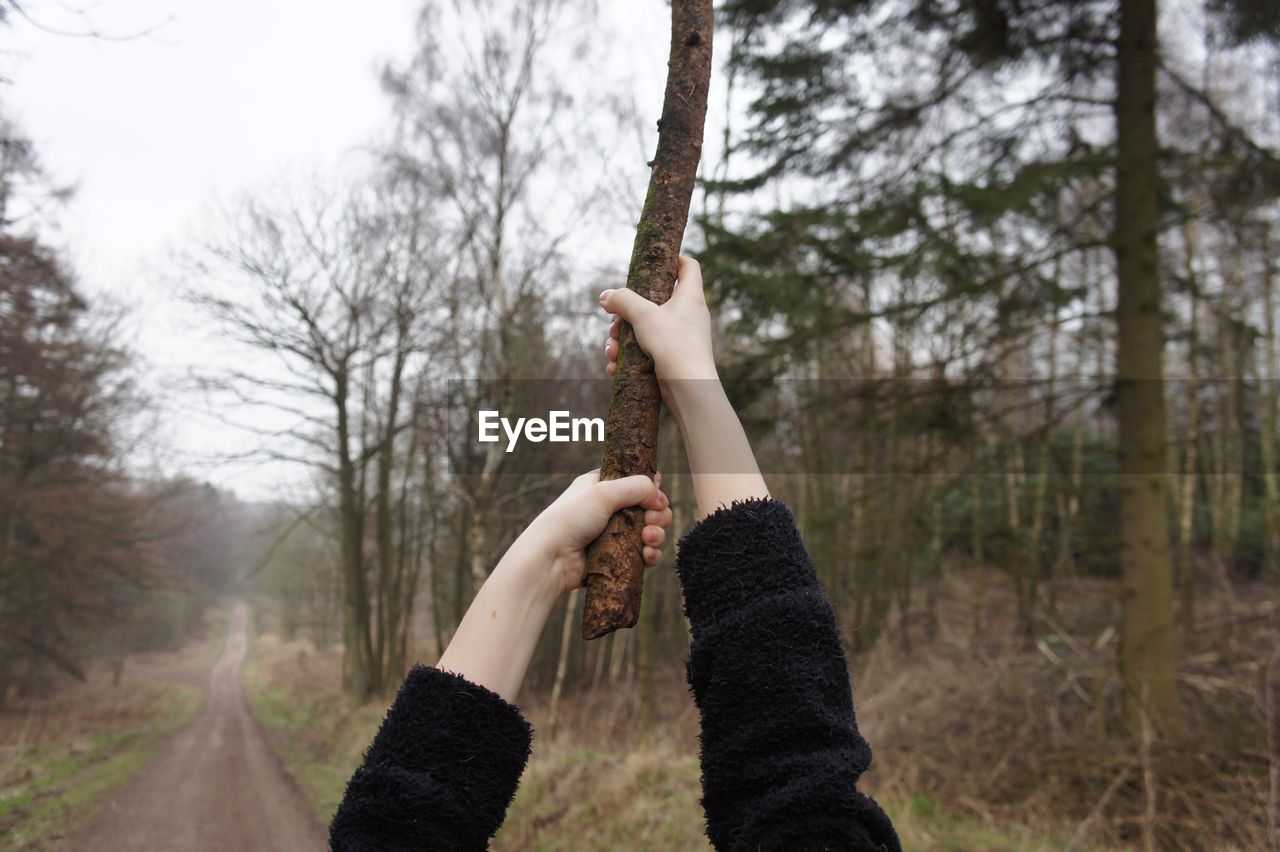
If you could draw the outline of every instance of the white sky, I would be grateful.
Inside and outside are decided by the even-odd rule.
[[[212,198],[231,194],[286,170],[328,166],[345,150],[366,140],[388,112],[374,74],[379,59],[404,55],[412,46],[413,0],[378,0],[359,9],[331,0],[223,0],[197,3],[174,0],[104,0],[91,15],[96,25],[107,32],[130,33],[167,20],[155,34],[121,42],[51,35],[18,18],[12,28],[6,105],[33,138],[55,177],[76,183],[79,195],[64,217],[68,241],[87,285],[128,292],[139,261],[159,256],[167,244],[195,222]],[[52,1],[30,3],[35,20],[66,29],[84,29],[77,17],[61,14]]]
[[[86,293],[110,295],[132,307],[149,388],[164,402],[160,423],[142,455],[144,463],[205,478],[250,497],[284,496],[281,472],[215,463],[204,456],[246,450],[255,439],[220,426],[201,412],[197,401],[168,394],[192,365],[218,357],[217,344],[201,335],[197,319],[172,296],[173,254],[191,243],[216,204],[283,176],[326,172],[373,135],[388,119],[389,107],[376,82],[378,64],[410,53],[418,0],[383,0],[357,4],[327,0],[100,0],[88,14],[95,30],[120,36],[159,26],[152,34],[122,41],[55,35],[40,28],[85,32],[86,23],[55,0],[31,0],[27,9],[39,26],[16,16],[0,34],[0,64],[10,82],[0,87],[0,104],[34,141],[45,165],[56,181],[75,184],[76,196],[58,218],[62,227],[52,238],[67,248]],[[633,66],[641,115],[659,115],[667,45],[668,6],[660,0],[601,5],[611,24],[629,36],[615,54]],[[622,264],[630,253],[630,243],[617,247]],[[306,483],[299,470],[293,481]]]

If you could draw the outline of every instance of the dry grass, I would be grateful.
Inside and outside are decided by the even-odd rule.
[[[703,834],[697,749],[697,719],[683,681],[669,677],[655,689],[665,700],[655,713],[658,722],[648,736],[640,736],[635,690],[615,687],[565,696],[557,732],[550,730],[545,695],[524,696],[519,703],[536,730],[533,755],[503,826],[491,847],[498,852],[534,852],[569,849],[613,849],[694,850],[710,848]],[[333,652],[316,653],[306,642],[285,643],[269,633],[257,639],[249,674],[251,701],[285,760],[326,820],[336,807],[347,780],[381,719],[382,705],[355,707],[339,690],[340,654]],[[1029,850],[1058,848],[1062,845],[1024,825],[992,825],[948,810],[925,795],[885,801],[908,849]],[[878,774],[872,773],[868,789],[878,796]]]
[[[492,848],[496,850],[626,849],[698,850],[711,848],[703,836],[698,762],[695,756],[668,743],[656,741],[642,748],[602,750],[568,743],[539,743],[522,780],[517,797]]]
[[[1057,614],[1031,644],[1011,636],[1013,602],[1000,590],[988,596],[987,628],[979,642],[972,635],[971,583],[952,581],[947,585],[939,640],[907,651],[887,641],[859,662],[856,680],[862,726],[875,747],[880,787],[889,798],[925,795],[954,811],[995,826],[1016,822],[1073,839],[1081,846],[1134,848],[1150,837],[1156,849],[1266,849],[1267,754],[1263,684],[1265,666],[1280,640],[1280,603],[1273,589],[1250,588],[1227,594],[1205,590],[1199,631],[1185,641],[1179,680],[1190,733],[1186,739],[1141,750],[1120,725],[1120,681],[1115,671],[1114,584],[1080,579],[1066,586]],[[1154,821],[1146,816],[1149,797],[1154,797]]]
[[[1115,672],[1115,586],[1105,581],[1074,580],[1064,584],[1056,614],[1031,644],[1013,636],[1013,602],[998,578],[987,578],[984,631],[976,642],[972,626],[972,584],[963,576],[946,582],[937,639],[923,643],[919,629],[909,651],[889,636],[871,653],[855,661],[858,719],[876,754],[863,786],[887,807],[908,849],[1021,850],[1136,848],[1150,831],[1155,849],[1266,849],[1267,746],[1262,702],[1263,668],[1280,643],[1280,600],[1273,591],[1253,587],[1232,593],[1205,591],[1198,633],[1184,645],[1180,679],[1191,732],[1189,739],[1141,753],[1119,725],[1119,682]],[[525,695],[519,703],[536,730],[533,756],[494,849],[510,851],[578,848],[703,850],[696,713],[674,663],[657,683],[653,730],[641,737],[636,692],[622,683],[565,695],[555,732],[548,721],[545,695]],[[330,814],[381,717],[382,706],[353,708],[340,693],[338,653],[317,653],[304,643],[283,644],[269,635],[259,638],[250,674],[254,705],[322,814]],[[1153,794],[1157,818],[1149,825],[1144,812]]]

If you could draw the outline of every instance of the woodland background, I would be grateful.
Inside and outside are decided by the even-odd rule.
[[[860,721],[877,757],[867,782],[915,848],[1266,848],[1280,837],[1280,472],[1276,281],[1280,250],[1280,15],[1264,0],[1160,0],[1158,43],[1136,37],[1157,13],[1154,0],[725,0],[718,9],[716,91],[687,250],[701,260],[716,325],[718,359],[775,495],[791,506],[846,636]],[[5,118],[0,156],[0,719],[0,830],[16,827],[32,720],[102,677],[120,683],[134,659],[213,636],[232,598],[252,600],[258,636],[248,674],[255,710],[321,813],[329,811],[407,666],[435,658],[505,546],[594,456],[594,448],[543,445],[536,457],[464,440],[466,414],[488,406],[542,411],[568,394],[576,414],[596,416],[606,328],[593,296],[622,280],[656,119],[591,80],[608,53],[593,43],[593,5],[579,0],[511,0],[479,6],[425,2],[411,59],[381,69],[387,125],[349,170],[252,192],[223,208],[170,262],[165,282],[237,357],[195,372],[171,393],[255,435],[254,458],[307,471],[303,496],[250,500],[186,472],[137,464],[157,403],[121,330],[128,310],[85,297],[64,251],[41,236],[67,194],[14,121]],[[647,579],[640,626],[588,644],[577,638],[578,594],[567,598],[543,636],[522,700],[538,731],[535,756],[498,847],[547,849],[540,837],[579,837],[587,848],[693,848],[700,840],[694,712],[682,678],[688,636],[670,555]],[[692,524],[693,501],[674,424],[664,421],[660,462],[680,533]],[[4,4],[4,27],[24,26],[24,6]],[[1154,122],[1116,106],[1154,101]],[[1157,253],[1134,265],[1151,233]]]

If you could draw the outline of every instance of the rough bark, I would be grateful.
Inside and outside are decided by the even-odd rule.
[[[658,144],[644,207],[639,221],[626,286],[660,305],[671,296],[677,273],[679,253],[700,157],[712,61],[712,0],[672,0],[672,41]],[[654,475],[661,398],[651,359],[641,350],[629,324],[623,323],[606,431],[606,443],[600,478],[611,479],[637,474]],[[637,623],[643,579],[643,510],[632,508],[613,515],[601,536],[587,550],[583,635],[588,640]]]
[[[1160,735],[1179,734],[1184,727],[1176,689],[1172,597],[1166,493],[1167,463],[1163,369],[1164,334],[1157,246],[1158,206],[1158,143],[1155,118],[1157,49],[1156,0],[1121,0],[1118,52],[1116,116],[1117,138],[1116,221],[1113,242],[1118,271],[1116,392],[1118,412],[1121,490],[1122,569],[1123,573],[1120,663],[1126,719],[1135,735],[1148,720]]]

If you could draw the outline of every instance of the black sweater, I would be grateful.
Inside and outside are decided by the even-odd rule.
[[[701,763],[707,836],[718,850],[900,850],[900,843],[888,818],[875,802],[854,787],[872,757],[856,726],[848,670],[831,607],[822,590],[787,507],[773,500],[751,500],[719,510],[697,524],[679,543],[677,567],[693,638],[686,672],[701,719]],[[331,847],[340,852],[403,850],[482,850],[500,827],[530,752],[532,729],[517,709],[495,694],[456,675],[417,665],[407,678],[349,787],[331,825]]]

